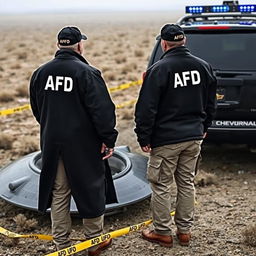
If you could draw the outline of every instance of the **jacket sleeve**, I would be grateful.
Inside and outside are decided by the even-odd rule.
[[[205,120],[203,124],[204,126],[204,132],[207,132],[208,128],[210,127],[215,116],[217,106],[216,97],[216,92],[217,82],[216,78],[213,73],[211,66],[209,69],[208,82],[208,88],[207,101],[205,111],[207,115]]]
[[[38,107],[37,103],[36,94],[36,72],[34,72],[31,78],[30,83],[29,89],[30,95],[30,103],[32,111],[32,112],[38,123],[40,123],[40,116]]]
[[[135,120],[136,126],[134,131],[137,135],[138,141],[141,147],[145,146],[151,143],[151,138],[156,117],[162,88],[166,82],[167,74],[160,74],[162,73],[161,69],[157,67],[158,68],[151,67],[146,73],[139,96],[136,106],[135,113]]]
[[[114,147],[118,133],[115,129],[116,122],[115,111],[115,106],[112,101],[109,94],[105,83],[99,71],[95,69],[90,72],[87,72],[86,78],[87,82],[85,93],[85,104],[88,111],[91,117],[93,123],[98,135],[102,141],[107,147],[112,148]]]

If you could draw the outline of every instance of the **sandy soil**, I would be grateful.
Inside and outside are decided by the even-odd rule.
[[[89,39],[85,44],[85,56],[91,64],[102,70],[105,79],[109,87],[140,79],[142,73],[146,68],[148,59],[154,43],[154,39],[163,24],[175,21],[179,14],[162,12],[164,13],[122,13],[118,15],[114,14],[93,13],[70,15],[0,16],[0,30],[3,40],[0,41],[0,103],[0,109],[7,109],[28,103],[27,87],[32,71],[40,65],[52,58],[56,49],[55,40],[57,31],[62,27],[68,24],[79,26]],[[245,146],[213,146],[205,145],[203,151],[203,160],[200,173],[197,179],[197,200],[193,238],[190,246],[186,248],[179,246],[176,240],[172,249],[164,248],[141,239],[139,231],[126,236],[115,239],[111,248],[101,255],[160,255],[164,256],[171,255],[187,256],[191,255],[218,256],[251,256],[256,255],[256,248],[247,244],[245,240],[244,231],[256,224],[256,172],[255,153],[250,153]],[[9,116],[0,116],[0,168],[28,153],[38,150],[38,127],[29,110]],[[38,233],[51,234],[49,217],[13,206],[0,199],[0,226],[15,232],[24,233]],[[10,239],[0,235],[0,256],[13,255],[43,255],[55,251],[52,243],[38,240]],[[105,224],[106,232],[142,222],[150,218],[149,199],[130,207],[124,213],[106,217]],[[134,125],[133,119],[134,105],[117,110],[117,127],[120,133],[117,145],[129,145],[132,151],[140,152],[133,129]],[[111,98],[117,104],[137,98],[139,86],[135,86],[126,90],[113,93]],[[72,237],[82,237],[83,230],[81,220],[73,217],[73,226]],[[175,186],[173,186],[173,206],[175,201]],[[175,235],[175,226],[173,230]]]

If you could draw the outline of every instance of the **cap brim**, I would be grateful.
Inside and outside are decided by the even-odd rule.
[[[86,36],[82,34],[82,38],[83,40],[87,40],[87,37]]]
[[[160,40],[161,39],[161,35],[158,35],[156,38],[156,40]]]

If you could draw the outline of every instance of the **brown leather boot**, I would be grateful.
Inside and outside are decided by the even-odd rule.
[[[97,245],[95,250],[88,250],[88,256],[96,256],[100,255],[101,252],[106,249],[111,245],[112,241],[112,239],[109,239],[101,243],[98,246]]]
[[[189,245],[191,238],[191,233],[182,233],[178,231],[177,232],[177,237],[180,245],[183,246],[189,246]]]
[[[166,247],[172,247],[173,245],[173,241],[172,236],[168,235],[161,235],[154,232],[154,230],[152,230],[146,229],[142,231],[142,238],[147,240],[151,242],[158,243],[163,246]]]

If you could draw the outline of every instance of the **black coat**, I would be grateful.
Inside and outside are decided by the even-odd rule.
[[[56,54],[54,59],[37,69],[33,74],[30,84],[30,100],[33,113],[40,126],[40,139],[42,154],[42,169],[40,177],[39,196],[39,201],[38,205],[39,211],[45,212],[50,207],[52,198],[51,193],[55,178],[59,157],[63,159],[66,172],[73,196],[80,214],[84,218],[92,218],[97,217],[103,214],[105,209],[105,203],[113,203],[117,201],[109,166],[107,161],[102,161],[101,147],[104,142],[108,147],[113,148],[117,137],[117,131],[114,129],[115,125],[115,107],[111,100],[108,91],[99,71],[89,65],[85,59],[74,51],[61,49]]]
[[[173,48],[166,52],[159,61],[154,64],[147,70],[136,107],[135,116],[136,127],[135,131],[138,137],[138,141],[142,147],[151,144],[151,147],[155,147],[192,140],[198,140],[203,138],[203,133],[206,132],[212,121],[216,110],[216,79],[213,74],[211,66],[203,60],[192,55],[186,47],[182,46],[181,47]]]

